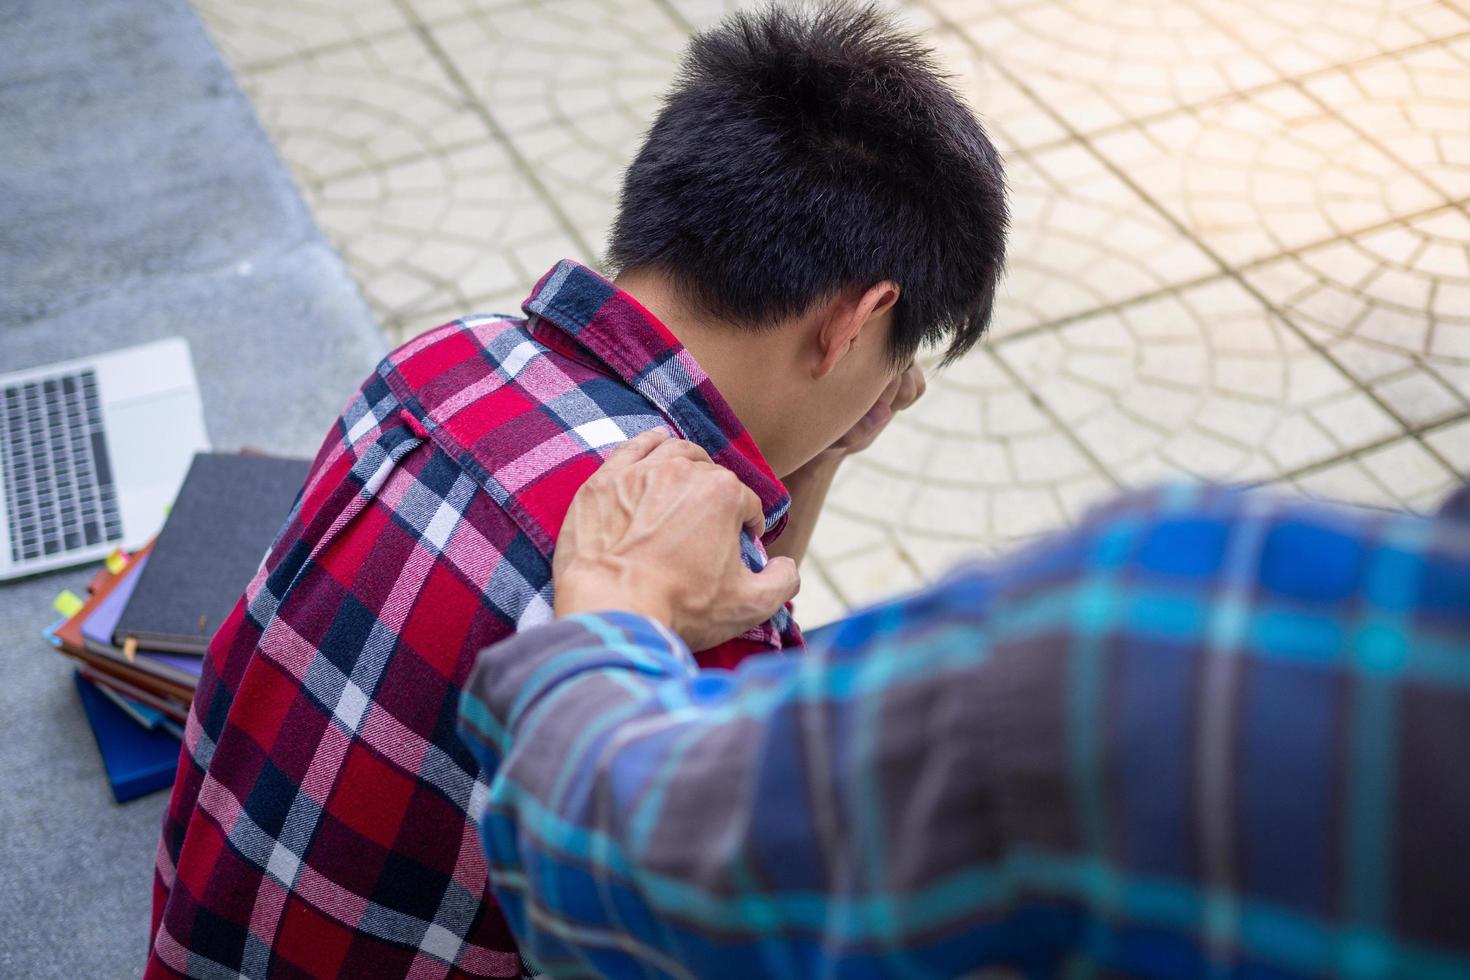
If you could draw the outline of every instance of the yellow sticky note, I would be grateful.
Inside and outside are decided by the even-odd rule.
[[[53,608],[62,615],[69,618],[73,616],[83,608],[84,602],[70,590],[64,590],[53,600]]]
[[[108,555],[105,561],[106,567],[109,573],[117,575],[126,567],[128,560],[119,549],[115,549],[112,553]]]

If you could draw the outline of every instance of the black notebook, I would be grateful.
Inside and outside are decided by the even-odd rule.
[[[305,461],[262,456],[202,453],[195,458],[113,635],[119,647],[132,638],[141,649],[203,655],[214,632],[233,609],[265,556],[305,480],[310,465]]]

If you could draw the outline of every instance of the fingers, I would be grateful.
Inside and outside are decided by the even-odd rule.
[[[602,468],[606,471],[615,471],[626,467],[647,456],[658,446],[671,438],[671,433],[663,427],[647,430],[616,446],[607,457]]]
[[[888,406],[892,405],[899,392],[903,375],[899,375],[891,380],[885,387],[874,405]]]
[[[862,420],[868,432],[875,433],[883,428],[893,416],[894,407],[888,403],[880,401],[872,407]]]
[[[729,507],[740,523],[757,540],[765,533],[765,517],[763,507],[757,494],[747,486],[731,471],[709,460],[707,455],[700,449],[698,457],[688,456],[695,463],[687,477],[691,481],[704,481],[699,484],[701,496],[715,507]]]
[[[892,404],[892,408],[896,412],[906,409],[921,397],[925,391],[928,385],[921,369],[916,366],[911,366],[901,375],[899,387]]]
[[[668,429],[661,427],[647,430],[620,444],[611,451],[601,466],[599,476],[605,480],[643,460],[660,461],[682,458],[698,463],[710,463],[710,458],[704,449],[691,441],[674,437]]]
[[[756,493],[742,483],[739,483],[739,513],[743,528],[754,538],[759,540],[765,532],[765,515],[759,498]]]
[[[911,362],[908,367],[890,381],[878,398],[875,407],[882,406],[891,409],[891,413],[896,413],[908,407],[922,395],[926,389],[927,383],[921,368]]]
[[[665,440],[653,447],[646,457],[653,461],[683,458],[698,463],[705,463],[713,465],[709,456],[705,449],[692,441],[684,439],[672,438]]]
[[[640,459],[645,459],[650,463],[683,459],[695,464],[694,473],[701,477],[718,481],[713,485],[726,487],[735,495],[734,506],[741,523],[755,537],[759,538],[764,532],[764,513],[758,496],[741,482],[731,471],[714,463],[703,447],[689,440],[669,437],[663,430],[649,430],[619,447],[619,451],[643,440],[643,446],[637,446],[626,453],[620,467],[626,467]],[[655,433],[663,433],[654,439],[645,439]],[[609,456],[608,464],[613,463],[613,456]]]
[[[760,573],[751,573],[744,578],[743,588],[750,612],[748,628],[770,619],[786,602],[790,601],[799,593],[800,579],[797,566],[791,558],[782,556],[771,560]]]

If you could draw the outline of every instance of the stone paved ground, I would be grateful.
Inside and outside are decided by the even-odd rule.
[[[963,552],[992,551],[1067,521],[1109,491],[1173,474],[1273,482],[1317,496],[1427,508],[1470,466],[1470,0],[924,0],[902,5],[903,16],[928,36],[1007,154],[1014,199],[1013,260],[992,340],[932,381],[929,396],[843,474],[814,545],[800,606],[808,624],[931,577]],[[690,32],[722,15],[720,0],[194,0],[328,234],[337,244],[392,340],[468,312],[514,311],[528,287],[557,257],[598,258],[620,180]]]

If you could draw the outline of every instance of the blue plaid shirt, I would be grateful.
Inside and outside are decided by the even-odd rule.
[[[462,702],[461,734],[494,779],[480,824],[495,893],[528,959],[554,975],[636,977],[948,977],[1000,965],[1030,976],[1470,977],[1470,543],[1470,522],[1331,507],[1214,488],[1169,487],[1129,497],[1005,561],[962,569],[924,592],[857,614],[814,639],[806,657],[754,657],[735,671],[698,671],[683,645],[655,623],[624,613],[580,616],[522,634],[484,652]]]

